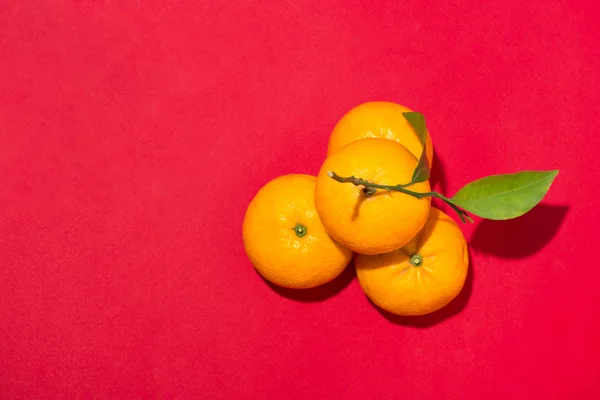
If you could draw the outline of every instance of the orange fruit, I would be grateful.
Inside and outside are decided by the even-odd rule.
[[[440,309],[446,305],[458,295],[464,286],[469,266],[468,252],[465,237],[456,222],[439,209],[432,207],[425,227],[410,243],[401,249],[385,254],[371,256],[357,255],[355,261],[356,270],[359,283],[365,293],[376,305],[389,312],[404,316],[415,316],[427,314]]]
[[[328,151],[329,155],[351,142],[364,138],[383,138],[396,141],[404,146],[418,159],[421,155],[423,146],[419,138],[402,113],[411,111],[408,107],[392,102],[384,101],[371,101],[358,105],[345,114],[336,124],[329,139]],[[428,132],[426,140],[426,153],[430,168],[433,158],[433,145]]]
[[[352,252],[334,241],[327,233],[318,216],[314,205],[315,176],[299,174],[292,174],[275,178],[260,189],[250,203],[246,211],[243,223],[243,241],[247,255],[258,272],[267,280],[279,286],[290,288],[312,288],[323,284],[333,279],[340,274],[351,260]]]
[[[365,254],[377,254],[389,252],[404,246],[421,230],[427,220],[431,201],[430,196],[419,199],[407,194],[393,191],[378,190],[372,195],[361,186],[356,186],[351,183],[341,183],[331,178],[327,173],[331,171],[342,177],[354,176],[376,183],[386,185],[404,184],[410,182],[418,160],[406,148],[397,142],[379,138],[369,138],[352,142],[329,156],[324,162],[318,175],[315,193],[315,205],[323,224],[331,236],[337,241],[354,252]],[[416,192],[430,192],[430,185],[427,181],[406,188]]]

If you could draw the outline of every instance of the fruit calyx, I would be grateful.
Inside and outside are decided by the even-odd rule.
[[[302,237],[306,235],[307,231],[307,228],[303,225],[299,223],[292,229],[293,229],[298,237]]]
[[[370,187],[365,187],[363,190],[365,196],[369,197],[375,194],[377,190],[377,189]]]
[[[423,265],[423,260],[421,255],[419,254],[415,254],[411,256],[410,261],[411,264],[416,267],[419,267]]]

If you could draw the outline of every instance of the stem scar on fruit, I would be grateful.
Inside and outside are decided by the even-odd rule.
[[[299,223],[293,228],[291,229],[295,231],[295,232],[298,237],[302,237],[306,235],[307,231],[307,228],[303,225]]]
[[[415,254],[411,256],[410,262],[413,266],[418,267],[422,266],[423,264],[422,256],[419,254]]]
[[[370,187],[365,187],[363,190],[364,194],[368,197],[369,197],[375,194],[377,190],[377,189]]]

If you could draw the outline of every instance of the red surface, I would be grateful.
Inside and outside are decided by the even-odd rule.
[[[380,1],[194,1],[161,7],[132,1],[1,2],[0,9],[0,320],[0,398],[321,399],[600,399],[598,302],[600,270],[597,256],[599,216],[597,200],[600,96],[598,12],[592,2],[556,1],[511,2],[491,1]],[[246,206],[260,186],[278,175],[295,172],[316,173],[324,157],[328,135],[336,121],[355,104],[376,99],[397,101],[425,114],[436,146],[435,181],[448,194],[481,175],[531,169],[561,169],[543,205],[521,219],[507,222],[480,222],[463,228],[471,245],[472,273],[460,298],[435,316],[406,320],[383,315],[364,298],[351,268],[331,285],[301,294],[272,288],[255,273],[242,250],[241,225]]]

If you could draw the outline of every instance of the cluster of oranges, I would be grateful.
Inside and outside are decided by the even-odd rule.
[[[267,280],[282,287],[304,289],[320,286],[334,279],[354,260],[358,281],[365,294],[377,305],[386,311],[400,315],[423,315],[442,308],[458,295],[465,282],[469,261],[466,241],[457,223],[442,211],[431,206],[431,197],[418,198],[405,193],[346,183],[333,177],[356,177],[383,185],[409,184],[423,149],[423,143],[403,115],[411,110],[401,105],[390,102],[367,102],[352,109],[337,123],[330,137],[327,156],[317,176],[297,174],[284,175],[274,179],[261,188],[248,206],[243,223],[243,240],[247,255],[258,272]],[[424,149],[430,168],[433,163],[433,146],[428,132]],[[429,181],[410,184],[410,191],[421,193],[430,192]]]

